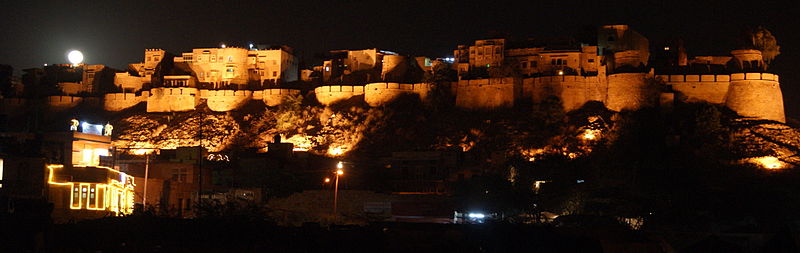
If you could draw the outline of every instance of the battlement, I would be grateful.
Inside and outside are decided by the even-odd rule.
[[[208,107],[213,111],[222,112],[230,111],[238,109],[252,99],[253,92],[248,90],[200,90],[201,98],[206,98]]]
[[[137,96],[135,93],[109,93],[104,96],[103,104],[104,110],[109,111],[119,111],[127,109],[137,105],[142,102],[146,101],[148,96],[150,92],[144,91],[141,96]]]
[[[379,106],[390,102],[405,94],[417,94],[422,100],[426,99],[432,85],[426,83],[412,84],[406,84],[382,82],[380,83],[371,83],[366,85],[364,89],[365,96],[365,100],[371,107]]]
[[[150,52],[161,51],[165,51],[162,49],[158,48],[155,48],[151,49],[145,49],[146,52]]]
[[[456,106],[468,109],[482,109],[509,108],[513,106],[516,97],[515,94],[516,87],[514,78],[494,78],[490,79],[461,80],[457,82],[455,91],[456,97]]]
[[[194,110],[199,102],[198,89],[186,87],[177,87],[175,88],[154,88],[150,90],[150,94],[147,98],[147,112],[166,112],[189,111]]]
[[[315,88],[314,92],[317,99],[321,104],[325,105],[329,105],[335,102],[339,101],[346,100],[354,96],[363,95],[364,93],[364,86],[356,86],[334,85],[328,86],[322,86]]]
[[[774,81],[778,82],[779,80],[779,76],[775,74],[767,73],[734,73],[730,75],[731,77],[731,81],[750,80],[755,80]]]
[[[260,99],[268,106],[275,106],[280,105],[285,97],[290,96],[295,96],[300,94],[300,90],[292,89],[266,89],[262,91],[258,91],[254,92],[253,99]],[[257,92],[262,97],[256,98]]]

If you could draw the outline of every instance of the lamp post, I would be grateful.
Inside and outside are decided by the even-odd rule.
[[[334,202],[333,211],[334,219],[335,221],[337,215],[338,189],[339,177],[344,174],[343,168],[343,164],[340,160],[337,165],[337,169],[335,173],[335,183],[334,190],[335,188],[334,195]]]

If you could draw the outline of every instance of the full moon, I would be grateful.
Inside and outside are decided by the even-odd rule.
[[[79,51],[77,50],[73,50],[69,52],[67,56],[69,61],[73,64],[76,65],[82,62],[84,58],[83,54]]]

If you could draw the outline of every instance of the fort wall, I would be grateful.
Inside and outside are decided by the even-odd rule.
[[[605,91],[604,87],[596,76],[546,76],[544,77],[529,78],[523,80],[523,93],[527,93],[522,97],[531,97],[534,103],[541,103],[547,98],[553,96],[560,98],[565,111],[571,111],[579,108],[589,101],[602,101],[604,97]]]
[[[655,87],[650,87],[646,79],[649,74],[645,73],[620,73],[616,74],[608,75],[607,80],[608,84],[607,93],[605,104],[607,108],[614,111],[635,110],[650,106],[654,106],[657,101],[657,96]]]
[[[252,91],[246,90],[201,90],[200,98],[206,98],[208,107],[213,111],[222,112],[230,111],[238,109],[252,99]]]
[[[0,98],[0,112],[6,113],[8,114],[19,113],[23,111],[24,110],[20,110],[25,107],[27,103],[27,99],[21,98]]]
[[[47,98],[47,105],[53,108],[62,109],[70,108],[76,106],[81,103],[83,99],[82,97],[68,96],[50,96],[48,97]]]
[[[104,110],[109,111],[121,111],[133,107],[146,100],[149,95],[149,92],[145,91],[142,96],[138,96],[134,93],[109,93],[104,96],[103,105]]]
[[[780,88],[778,75],[767,73],[735,73],[730,75],[730,87],[727,93],[725,105],[742,116],[759,118],[785,122],[785,117],[782,93]]]
[[[285,97],[290,96],[295,96],[300,94],[300,90],[292,89],[266,89],[262,91],[258,91],[254,92],[253,99],[260,99],[255,95],[257,94],[261,96],[261,100],[268,106],[275,106],[280,105]]]
[[[352,86],[332,85],[330,86],[322,86],[315,88],[314,92],[317,99],[320,103],[326,106],[339,101],[346,100],[354,96],[364,95],[364,86]]]
[[[675,94],[675,99],[682,102],[706,102],[716,104],[724,104],[730,83],[730,75],[659,75],[655,77],[661,80],[672,87]]]
[[[405,94],[415,94],[419,95],[420,99],[425,101],[431,89],[431,84],[425,83],[411,84],[389,83],[380,82],[382,83],[372,83],[368,84],[364,87],[365,101],[368,104],[373,107],[381,106],[392,101]]]
[[[200,97],[196,88],[181,87],[179,88],[152,88],[149,95],[147,98],[147,112],[168,112],[189,111],[194,110],[199,102]]]
[[[515,83],[513,78],[498,78],[494,79],[458,80],[456,91],[456,106],[461,108],[470,109],[483,109],[506,108],[513,107],[515,95]]]

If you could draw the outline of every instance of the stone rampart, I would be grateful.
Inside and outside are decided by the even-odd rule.
[[[109,111],[121,111],[133,107],[146,100],[149,95],[149,92],[143,92],[141,96],[138,96],[134,93],[109,93],[104,96],[103,104],[104,110]]]
[[[47,98],[47,105],[53,108],[64,109],[74,107],[81,103],[83,99],[82,97],[68,96],[50,96],[48,97]]]
[[[730,83],[730,75],[659,75],[655,77],[670,85],[675,93],[675,99],[684,102],[706,102],[716,104],[724,104]]]
[[[515,95],[514,94],[515,83],[513,78],[498,78],[496,79],[487,79],[465,80],[458,81],[456,91],[456,106],[461,108],[470,109],[484,109],[507,108],[513,107]]]
[[[0,98],[0,111],[1,111],[8,114],[18,113],[23,111],[24,110],[20,110],[25,107],[27,103],[27,99],[19,98]]]
[[[181,87],[179,88],[154,88],[150,90],[150,94],[147,98],[147,112],[166,112],[189,111],[194,110],[199,102],[200,97],[196,88]]]
[[[727,94],[726,102],[726,106],[742,116],[773,120],[781,122],[785,122],[785,117],[782,93],[780,87],[778,75],[767,73],[735,73],[731,75],[730,87]]]
[[[547,76],[543,77],[528,78],[523,80],[523,97],[531,97],[534,103],[540,103],[548,97],[553,96],[560,98],[565,111],[571,111],[579,108],[589,101],[602,101],[605,96],[605,89],[597,76]]]
[[[213,111],[221,112],[225,112],[235,110],[239,108],[245,104],[252,99],[252,91],[246,90],[201,90],[201,98],[204,97],[202,93],[206,93],[207,104],[209,108]]]
[[[637,110],[645,107],[654,106],[658,101],[657,87],[653,87],[646,80],[649,74],[645,73],[620,73],[616,74],[608,75],[607,80],[608,84],[607,93],[605,104],[607,108],[614,111],[633,110]]]
[[[275,106],[280,105],[285,97],[290,96],[295,96],[300,94],[300,90],[292,89],[266,89],[262,91],[255,91],[252,99],[258,99],[256,96],[257,93],[260,93],[262,101],[268,106]]]
[[[315,88],[314,92],[317,99],[320,103],[326,106],[338,101],[346,100],[354,96],[364,95],[364,86],[352,86],[332,85],[327,86],[322,86]]]
[[[431,88],[431,85],[427,83],[411,84],[390,83],[383,82],[379,83],[371,83],[366,85],[364,89],[365,98],[365,102],[371,106],[375,107],[380,106],[395,100],[397,98],[402,95],[409,94],[418,94],[421,100],[425,100],[426,99]]]

